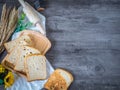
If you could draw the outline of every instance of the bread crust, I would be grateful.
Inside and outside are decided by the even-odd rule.
[[[35,44],[34,45],[35,48],[39,50],[40,50],[42,55],[45,55],[47,51],[51,48],[51,43],[49,39],[40,33],[36,31],[29,30],[25,30],[21,32],[20,36],[25,35],[29,35],[31,38],[33,42],[33,43],[38,42]],[[39,49],[37,45],[41,45],[40,44],[42,41],[42,45],[41,46],[45,48],[41,50],[40,47]]]
[[[8,50],[5,42],[4,45],[4,46],[8,54],[9,53],[11,52],[8,52]]]

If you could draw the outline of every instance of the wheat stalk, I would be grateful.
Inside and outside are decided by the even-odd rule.
[[[15,7],[11,9],[8,8],[8,10],[5,3],[3,6],[1,18],[0,25],[0,52],[1,54],[4,50],[4,43],[7,42],[10,37],[14,31],[16,27],[18,19],[18,9],[17,11]]]

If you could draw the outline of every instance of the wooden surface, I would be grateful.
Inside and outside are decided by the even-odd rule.
[[[63,68],[69,71],[73,74],[74,78],[74,82],[70,86],[69,90],[120,90],[120,0],[49,0],[48,2],[47,9],[43,12],[42,12],[46,17],[47,37],[51,40],[52,44],[52,46],[51,50],[47,53],[47,57],[49,61],[50,61],[54,68]],[[9,4],[11,4],[12,3],[8,0],[5,1]],[[3,3],[2,1],[0,5],[4,4]],[[2,90],[2,88],[0,88],[0,90]],[[12,4],[15,3],[14,1]],[[19,5],[18,2],[17,5]],[[2,54],[1,57],[3,56]]]

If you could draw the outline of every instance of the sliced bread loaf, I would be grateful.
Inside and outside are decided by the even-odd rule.
[[[25,69],[24,65],[25,57],[28,55],[36,54],[40,54],[40,51],[32,47],[28,46],[21,46],[19,52],[17,60],[15,66],[14,70],[24,73],[25,73]]]
[[[51,90],[67,90],[70,85],[71,84],[73,80],[73,76],[68,72],[62,69],[56,69],[50,77],[44,86],[46,89]]]
[[[9,42],[5,43],[4,45],[8,53],[10,53],[14,48],[15,47],[18,45],[27,45],[32,46],[33,44],[31,39],[29,35],[23,35],[18,38]]]
[[[31,56],[27,56],[25,62],[26,72],[27,76],[27,80],[30,81],[42,79],[46,79],[46,60],[45,56],[39,55],[29,55]]]

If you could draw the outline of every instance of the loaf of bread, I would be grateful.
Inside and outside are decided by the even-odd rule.
[[[21,32],[20,36],[16,39],[12,41],[5,43],[4,45],[8,53],[2,62],[2,65],[6,68],[14,72],[20,74],[18,75],[26,77],[28,81],[39,80],[46,79],[47,74],[46,67],[46,60],[45,56],[42,55],[45,55],[48,50],[50,49],[51,45],[50,41],[43,35],[41,33],[34,31],[29,30],[25,30]]]
[[[26,45],[33,46],[34,43],[32,41],[29,35],[22,35],[22,36],[14,40],[8,42],[4,44],[5,47],[8,53],[10,53],[14,48],[15,47],[19,45],[19,46],[22,45]]]
[[[45,56],[39,55],[30,55],[26,57],[25,64],[26,72],[27,76],[27,80],[30,81],[42,79],[46,79],[46,60]]]
[[[53,73],[45,84],[44,87],[45,88],[48,90],[67,90],[70,85],[73,81],[73,77],[70,73],[65,70],[61,69],[56,69]]]
[[[37,54],[41,54],[40,51],[32,47],[28,46],[20,46],[22,47],[18,47],[20,48],[17,55],[18,55],[18,57],[15,65],[14,70],[24,73],[25,73],[25,69],[24,65],[25,57],[28,55]]]
[[[47,37],[46,37],[40,33],[35,31],[27,30],[23,30],[25,31],[22,31],[20,36],[27,35],[29,35],[34,43],[35,43],[34,46],[34,48],[38,49],[41,53],[43,55],[45,55],[48,50],[49,50],[51,46],[51,42],[49,41]]]

